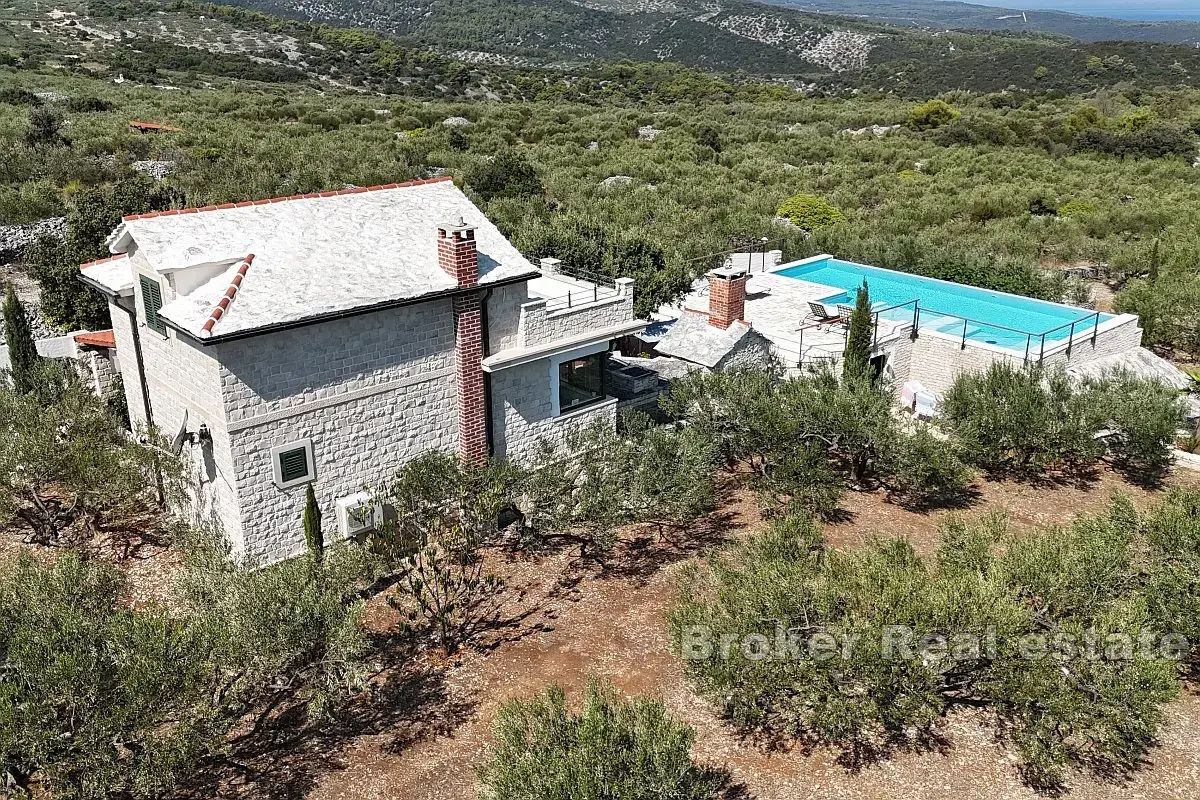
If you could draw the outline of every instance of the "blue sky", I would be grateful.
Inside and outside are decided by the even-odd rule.
[[[1023,9],[1054,9],[1078,13],[1132,19],[1183,19],[1200,20],[1200,0],[996,0],[983,0],[980,4]]]

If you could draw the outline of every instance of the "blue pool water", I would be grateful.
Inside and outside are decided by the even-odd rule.
[[[1039,347],[1043,333],[1047,342],[1065,340],[1071,333],[1071,323],[1076,322],[1076,334],[1096,325],[1096,313],[1088,310],[830,258],[826,258],[781,270],[778,274],[832,287],[830,295],[821,299],[827,305],[853,305],[857,289],[866,279],[873,308],[910,303],[904,307],[882,312],[883,318],[896,321],[912,321],[914,308],[910,301],[917,300],[920,308],[919,326],[923,329],[932,328],[948,334],[962,335],[965,326],[967,339],[1010,348],[1024,348],[1031,334],[1033,347]],[[1111,315],[1099,314],[1100,323],[1110,319]]]

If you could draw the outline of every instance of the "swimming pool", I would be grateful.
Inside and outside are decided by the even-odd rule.
[[[775,273],[837,289],[820,301],[829,305],[853,305],[857,288],[867,281],[873,307],[909,305],[881,313],[883,318],[895,321],[911,321],[913,317],[912,301],[916,300],[920,308],[919,327],[960,336],[965,332],[967,339],[1008,348],[1024,348],[1032,335],[1034,347],[1038,347],[1043,333],[1047,342],[1064,340],[1071,334],[1071,323],[1075,322],[1077,333],[1097,324],[1097,314],[1085,309],[844,261],[830,257],[802,263]],[[1103,313],[1098,316],[1100,324],[1113,317]]]

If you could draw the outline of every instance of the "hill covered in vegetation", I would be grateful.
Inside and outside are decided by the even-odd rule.
[[[1200,40],[1200,23],[1180,20],[1162,21],[1119,19],[1046,9],[1024,11],[1006,7],[946,0],[770,0],[778,4],[806,11],[861,17],[877,22],[933,29],[986,30],[1017,32],[1035,31],[1065,36],[1089,42],[1106,41],[1136,41],[1193,44]]]
[[[596,60],[673,61],[704,69],[789,79],[825,89],[854,87],[919,94],[959,88],[992,92],[1011,86],[1079,91],[1125,81],[1147,86],[1195,82],[1200,73],[1200,51],[1186,46],[1126,41],[1087,43],[1039,33],[1036,28],[995,32],[932,30],[893,27],[869,18],[816,14],[790,6],[739,2],[600,0],[576,3],[569,0],[403,0],[397,3],[342,0],[316,4],[300,0],[234,0],[239,5],[289,17],[374,29],[403,37],[474,63],[575,68]]]

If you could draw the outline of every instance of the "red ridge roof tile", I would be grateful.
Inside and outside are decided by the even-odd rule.
[[[193,208],[175,209],[123,216],[123,221],[134,221],[166,216],[243,207],[296,200],[331,197],[368,192],[410,187],[452,181],[452,176],[441,176],[432,178],[411,180],[406,182],[328,191],[252,200]]]
[[[88,346],[107,348],[111,349],[116,347],[115,332],[111,329],[108,330],[78,334],[74,337],[74,341],[78,344]]]
[[[82,269],[101,264],[128,257],[123,253],[83,263],[79,265],[79,269]]]
[[[202,329],[205,334],[211,334],[213,328],[223,315],[236,295],[245,276],[255,257],[254,254],[248,254],[241,263],[229,286],[212,311],[209,318],[204,324]]]

